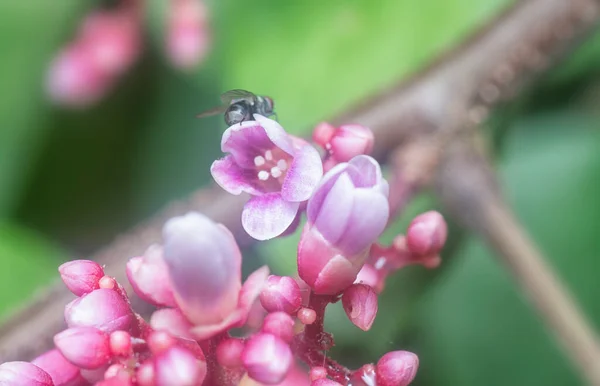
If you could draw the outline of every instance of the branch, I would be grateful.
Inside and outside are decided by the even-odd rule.
[[[463,45],[428,68],[405,82],[336,118],[334,122],[353,122],[365,124],[374,130],[376,137],[375,155],[381,159],[399,146],[415,139],[432,141],[441,145],[462,136],[464,129],[481,122],[494,104],[515,96],[527,83],[544,72],[555,59],[562,57],[589,33],[598,21],[598,0],[522,0]],[[225,224],[235,233],[241,235],[239,215],[244,200],[213,189],[200,192],[189,200],[174,205],[146,223],[135,229],[95,255],[94,259],[107,266],[107,272],[124,284],[124,267],[128,258],[140,254],[151,244],[160,241],[160,230],[166,218],[193,210],[198,210]],[[0,361],[30,358],[51,347],[52,336],[63,328],[63,307],[72,298],[61,284],[55,284],[0,328]],[[459,217],[468,212],[457,211]]]

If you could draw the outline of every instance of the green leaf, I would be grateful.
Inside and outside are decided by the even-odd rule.
[[[455,264],[421,304],[421,311],[417,320],[421,372],[429,384],[451,385],[528,385],[539,384],[568,385],[581,384],[568,360],[505,268],[478,240],[472,239],[461,253],[461,260]],[[520,218],[551,264],[570,289],[596,325],[600,325],[600,308],[597,301],[597,272],[600,264],[597,257],[600,246],[598,235],[600,212],[600,184],[597,178],[600,174],[600,134],[598,122],[594,117],[561,112],[524,119],[507,143],[506,158],[500,168],[505,184],[505,189]]]

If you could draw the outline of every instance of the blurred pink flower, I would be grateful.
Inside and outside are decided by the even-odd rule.
[[[199,64],[204,58],[208,50],[210,41],[208,24],[207,9],[203,1],[195,0],[171,0],[169,3],[169,19],[167,29],[167,42],[166,47],[168,55],[174,65],[184,69],[192,68]]]
[[[7,362],[0,364],[0,385],[5,386],[55,386],[49,374],[36,365],[26,362],[15,361],[17,362]]]

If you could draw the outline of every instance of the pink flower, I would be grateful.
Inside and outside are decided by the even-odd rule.
[[[326,174],[309,201],[307,210],[308,220],[303,232],[298,251],[298,263],[299,275],[317,294],[336,294],[352,284],[365,261],[371,244],[376,241],[385,228],[389,216],[388,185],[382,176],[379,164],[369,156],[361,155],[354,158],[349,162],[338,164]]]
[[[362,330],[367,331],[371,328],[378,310],[378,302],[376,293],[370,286],[363,284],[354,284],[344,291],[342,299],[343,308],[351,322]]]
[[[170,2],[167,43],[167,52],[173,64],[181,68],[192,68],[198,64],[204,57],[208,51],[209,41],[209,30],[207,24],[207,11],[206,7],[202,1],[194,0],[174,0]]]
[[[109,335],[102,331],[92,327],[80,327],[78,328],[70,328],[58,334],[54,337],[54,342],[56,346],[67,359],[72,363],[81,368],[90,369],[96,369],[108,364],[111,356],[109,341]]]
[[[284,312],[274,312],[267,315],[264,320],[261,330],[264,333],[272,334],[289,343],[291,343],[294,336],[294,319],[288,314]]]
[[[285,378],[293,363],[293,356],[289,344],[277,337],[270,334],[261,333],[253,336],[247,341],[242,356],[242,361],[251,378],[261,383],[268,384],[278,384]]]
[[[443,217],[439,212],[433,211],[429,211],[414,218],[407,230],[406,239],[406,243],[409,250],[414,253],[422,256],[427,255],[434,255],[440,252],[446,242],[447,234],[447,226]]]
[[[415,377],[419,364],[418,357],[413,353],[405,351],[394,351],[386,354],[379,360],[376,366],[376,380],[378,386],[406,386],[410,384]]]
[[[65,307],[65,319],[69,327],[94,327],[98,329],[109,333],[118,330],[128,330],[132,328],[136,319],[129,305],[121,295],[117,291],[110,289],[99,289],[74,300]]]
[[[0,365],[0,385],[5,386],[55,386],[49,374],[36,365],[26,362],[18,362],[6,362]]]
[[[127,276],[134,290],[139,297],[150,303],[159,306],[167,306],[171,307],[175,305],[169,274],[163,256],[163,252],[161,246],[153,245],[140,257],[135,257],[129,260],[126,267]]]
[[[206,362],[195,357],[193,353],[188,350],[177,346],[174,346],[157,355],[154,360],[154,381],[156,386],[169,386],[173,385],[184,386],[196,386],[201,384],[206,376],[207,370]]]
[[[222,151],[230,154],[214,162],[211,168],[211,172],[216,182],[228,192],[237,195],[246,192],[253,196],[245,206],[242,215],[242,225],[249,235],[258,240],[266,240],[281,235],[293,222],[302,203],[310,198],[322,176],[322,161],[317,151],[303,140],[289,135],[276,121],[254,114],[255,121],[247,121],[229,127],[223,135],[221,145]]]
[[[242,286],[241,279],[241,254],[231,232],[221,224],[217,224],[201,214],[192,212],[184,216],[174,218],[168,221],[163,228],[164,246],[164,258],[169,271],[176,301],[184,316],[194,325],[192,332],[197,339],[205,339],[234,325],[242,324],[246,319],[251,306],[259,295],[268,275],[268,269],[264,267],[254,272]]]
[[[88,260],[75,260],[62,264],[58,269],[63,281],[69,290],[77,296],[81,296],[99,288],[99,281],[104,276],[104,272],[102,268],[98,263]]]
[[[371,153],[374,143],[374,136],[372,131],[365,126],[354,124],[343,125],[337,128],[327,123],[321,123],[314,128],[313,135],[313,140],[327,151],[328,155],[325,164],[325,170],[329,170],[332,167],[341,162],[347,162],[356,156],[361,155],[367,155]]]

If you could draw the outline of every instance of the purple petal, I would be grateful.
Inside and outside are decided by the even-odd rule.
[[[271,149],[276,146],[267,134],[266,130],[262,127],[260,122],[254,121],[245,121],[240,124],[235,124],[231,126],[224,132],[221,143],[221,148],[223,152],[230,153],[241,168],[254,169],[254,158],[258,155],[264,154],[265,151]]]
[[[389,215],[389,204],[387,198],[378,191],[374,189],[359,188],[354,190],[353,194],[353,206],[346,227],[340,240],[338,241],[337,246],[349,256],[358,253],[366,248],[378,238],[385,228]]]
[[[274,120],[270,119],[258,114],[254,114],[255,120],[263,127],[266,134],[272,143],[279,148],[290,155],[294,155],[294,149],[290,135],[285,131],[279,123]]]
[[[350,169],[352,170],[351,175],[353,181],[356,187],[371,187],[377,185],[382,179],[382,175],[380,167],[376,160],[369,156],[363,155],[359,155],[349,161]],[[353,172],[356,171],[356,174]]]
[[[346,228],[353,208],[353,190],[355,189],[347,173],[342,173],[337,179],[329,191],[313,224],[323,236],[326,240],[335,245],[342,235]]]
[[[309,222],[314,222],[320,211],[324,201],[327,195],[341,174],[348,169],[348,163],[342,163],[335,166],[327,172],[318,185],[313,195],[308,202],[307,214]]]
[[[281,193],[283,198],[288,201],[301,202],[309,199],[317,186],[323,175],[323,165],[319,154],[316,149],[309,145],[305,145],[297,151],[283,183]]]
[[[265,240],[273,238],[282,234],[290,225],[294,220],[300,204],[292,202],[285,201],[279,193],[271,193],[261,196],[256,196],[251,198],[244,207],[242,214],[242,224],[247,233],[252,237],[258,240]]]
[[[214,179],[223,189],[232,194],[238,195],[244,192],[254,195],[263,194],[250,183],[250,179],[248,175],[249,171],[242,169],[236,162],[236,161],[232,155],[228,155],[221,159],[214,161],[211,167],[211,173]]]

